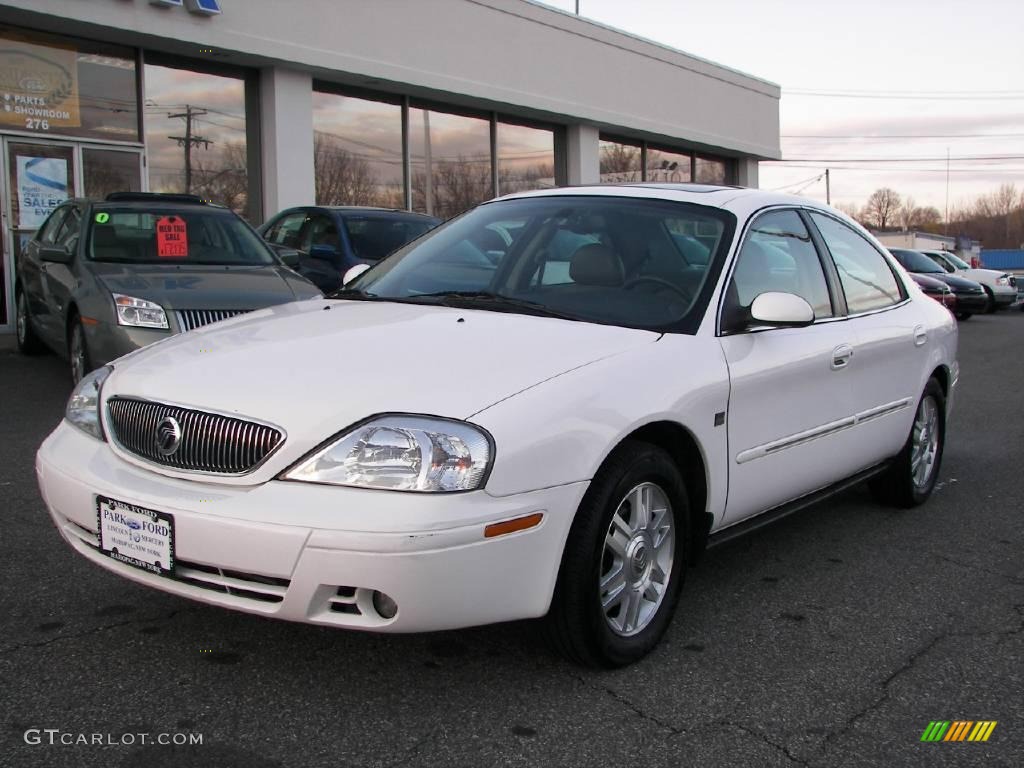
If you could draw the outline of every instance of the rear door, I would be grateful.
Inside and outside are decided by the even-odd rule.
[[[907,439],[926,370],[930,346],[924,319],[917,304],[909,299],[908,293],[885,256],[866,238],[844,222],[822,212],[811,211],[809,217],[835,263],[848,309],[848,320],[855,348],[848,369],[853,391],[856,422],[848,447],[850,462],[858,471],[897,453]]]
[[[42,273],[42,283],[44,298],[51,311],[45,332],[54,346],[61,347],[66,343],[66,313],[78,280],[75,272],[81,268],[77,254],[81,228],[82,208],[80,204],[70,204],[54,239],[54,244],[65,248],[75,256],[71,264],[66,264],[51,262],[45,263]]]
[[[730,395],[727,421],[729,452],[729,491],[724,520],[726,526],[835,482],[849,473],[844,432],[851,426],[854,409],[848,355],[856,341],[848,324],[841,321],[845,308],[826,278],[827,263],[816,247],[806,223],[795,209],[787,208],[760,213],[748,229],[727,288],[720,320],[721,346],[730,371]],[[789,292],[804,297],[815,311],[815,323],[803,328],[745,327],[742,319],[756,296],[767,291]]]
[[[44,223],[34,238],[27,243],[21,256],[18,268],[19,284],[26,297],[35,328],[41,337],[48,341],[52,340],[52,328],[54,323],[51,306],[48,301],[44,278],[45,272],[52,267],[52,262],[43,262],[39,256],[40,246],[53,244],[70,206],[64,205],[57,208]]]

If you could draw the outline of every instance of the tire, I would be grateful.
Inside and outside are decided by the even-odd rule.
[[[671,621],[685,575],[689,551],[690,521],[688,499],[681,475],[669,455],[652,444],[627,440],[610,455],[598,472],[581,503],[569,533],[549,614],[545,620],[545,631],[556,650],[575,663],[592,667],[618,668],[641,659],[656,646]],[[633,511],[647,509],[650,525],[643,526],[645,514]]]
[[[994,295],[991,289],[986,286],[983,286],[986,296],[986,305],[983,311],[984,314],[993,314],[996,310],[996,303]]]
[[[87,342],[82,324],[78,317],[74,317],[71,323],[68,338],[68,350],[71,376],[73,385],[77,385],[84,376],[93,370],[87,346]]]
[[[936,378],[931,378],[926,386],[919,401],[911,431],[906,443],[891,467],[871,481],[870,486],[875,498],[883,504],[904,508],[915,507],[925,502],[932,493],[940,470],[946,431],[946,403],[942,389]],[[915,454],[922,450],[921,434],[925,431],[929,434],[924,438],[933,444],[921,454],[921,459],[927,461],[930,449],[931,457],[926,470],[915,475],[921,465],[915,463]]]
[[[956,319],[963,321],[969,320],[972,316],[972,313],[961,312],[957,312],[955,315]]]
[[[42,351],[43,346],[31,325],[31,317],[27,297],[19,289],[16,293],[16,339],[18,351],[26,355],[33,355]]]

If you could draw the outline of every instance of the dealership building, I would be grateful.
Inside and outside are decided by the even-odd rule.
[[[12,333],[16,255],[52,208],[70,196],[101,197],[114,190],[191,192],[236,209],[256,225],[281,208],[310,204],[374,205],[423,211],[446,218],[495,195],[558,185],[624,181],[689,181],[757,186],[759,159],[780,159],[779,88],[774,84],[528,0],[304,0],[301,4],[266,0],[14,0],[0,3],[0,100],[2,255],[0,259],[0,333]]]

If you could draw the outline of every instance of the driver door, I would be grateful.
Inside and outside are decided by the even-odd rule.
[[[831,290],[825,272],[828,265],[818,252],[802,217],[795,209],[777,209],[758,215],[748,230],[728,285],[721,318],[720,342],[729,369],[730,392],[728,416],[729,488],[723,524],[727,526],[833,483],[848,474],[844,457],[844,430],[853,423],[853,397],[847,368],[855,341],[842,317],[844,304]],[[761,328],[748,322],[750,305],[758,294],[770,291],[790,292],[804,298],[815,311],[813,324],[799,328]]]

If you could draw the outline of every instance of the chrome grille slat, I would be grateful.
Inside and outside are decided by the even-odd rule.
[[[185,332],[199,328],[212,323],[228,319],[253,310],[191,310],[185,309],[175,311],[181,331]]]
[[[285,436],[273,427],[241,418],[126,397],[112,397],[107,404],[112,434],[120,448],[156,464],[188,471],[199,471],[220,474],[237,475],[252,471],[277,449]],[[181,444],[176,452],[165,457],[157,450],[156,427],[165,416],[174,416],[182,430]]]

